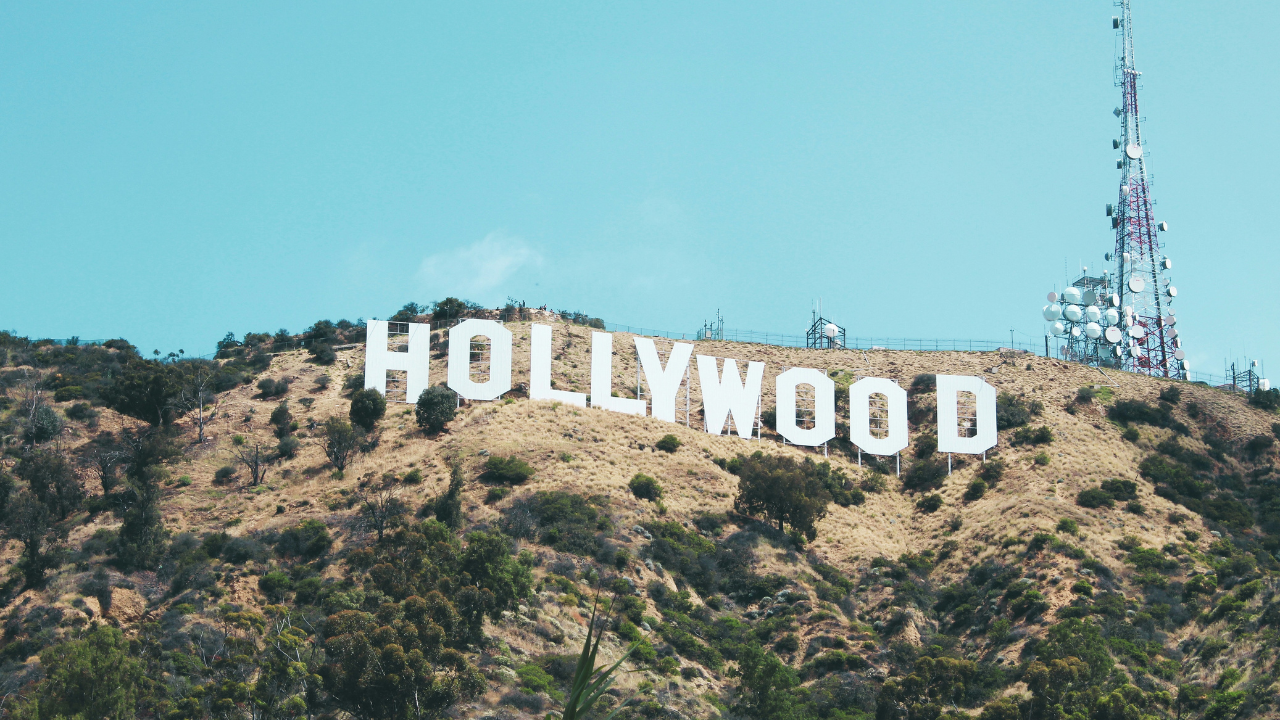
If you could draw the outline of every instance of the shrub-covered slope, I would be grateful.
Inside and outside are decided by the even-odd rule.
[[[889,377],[909,388],[913,446],[897,458],[858,457],[847,441],[847,400],[840,401],[841,435],[823,453],[782,444],[771,431],[752,441],[702,432],[696,379],[687,426],[655,420],[526,399],[522,384],[498,402],[465,404],[449,419],[448,402],[386,403],[362,394],[360,327],[330,322],[303,334],[227,339],[219,361],[163,362],[142,358],[124,341],[86,347],[34,343],[3,335],[0,495],[5,537],[0,605],[0,717],[492,717],[539,717],[560,712],[596,596],[609,611],[600,662],[632,650],[618,683],[599,703],[628,717],[1104,717],[1275,717],[1280,510],[1274,466],[1277,415],[1224,391],[1011,354],[820,351],[701,341],[697,353],[766,362],[765,416],[772,407],[772,377],[789,365],[822,368],[843,388],[860,376]],[[1000,391],[1000,444],[984,461],[936,454],[934,373],[981,375]],[[558,323],[555,335],[555,387],[586,392],[591,330]],[[634,397],[635,362],[622,333],[615,337],[615,390]],[[527,382],[527,323],[511,323],[517,338],[516,383]],[[437,337],[432,379],[445,378],[444,348]]]

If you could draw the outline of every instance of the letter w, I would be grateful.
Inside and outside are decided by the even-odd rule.
[[[736,361],[732,359],[724,359],[722,378],[717,372],[715,357],[698,355],[697,360],[700,386],[702,391],[706,431],[711,434],[720,435],[730,414],[739,437],[746,439],[751,437],[758,408],[764,369],[764,363],[749,361],[745,385],[739,374]]]

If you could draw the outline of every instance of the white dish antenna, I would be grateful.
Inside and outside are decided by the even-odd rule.
[[[1126,146],[1125,151],[1126,156],[1133,160],[1136,160],[1141,158],[1143,151],[1141,146],[1135,143],[1132,143]]]
[[[1051,326],[1051,333],[1057,336],[1060,336],[1066,333],[1066,326],[1060,321],[1055,321]]]
[[[1043,316],[1046,321],[1055,321],[1062,317],[1062,307],[1055,303],[1043,307],[1042,310]]]
[[[1120,296],[1117,294],[1112,294],[1109,299],[1109,304],[1113,307],[1119,307],[1120,303]]]
[[[1063,310],[1063,316],[1068,320],[1074,322],[1081,320],[1083,314],[1080,307],[1076,305],[1067,305]]]
[[[1118,311],[1113,308],[1109,308],[1102,314],[1106,325],[1113,326],[1118,324],[1120,319],[1120,315]]]
[[[1058,302],[1058,294],[1055,292],[1049,292],[1046,298],[1050,304]]]
[[[1180,361],[1184,360],[1186,355],[1184,350],[1178,349],[1174,351],[1174,358]]]
[[[1123,333],[1118,327],[1108,327],[1105,331],[1105,338],[1109,343],[1118,344],[1123,339]]]
[[[1268,392],[1271,390],[1269,380],[1264,378],[1259,380],[1258,389],[1264,392]]]
[[[1081,302],[1082,296],[1080,289],[1075,287],[1068,287],[1063,291],[1062,296],[1064,302],[1070,304],[1077,304]]]
[[[1095,306],[1090,305],[1085,308],[1085,316],[1088,321],[1093,322],[1098,322],[1101,320],[1102,314],[1101,310]]]
[[[1170,297],[1177,297],[1177,287],[1172,285],[1167,288],[1167,292]]]
[[[1095,340],[1101,337],[1103,333],[1101,326],[1095,322],[1088,322],[1085,327],[1085,334],[1091,339]]]
[[[1129,328],[1129,335],[1136,340],[1139,340],[1145,337],[1146,331],[1143,326],[1136,324]]]
[[[839,332],[839,327],[833,323],[829,323],[824,326],[824,333],[826,337],[830,339],[834,339]]]
[[[1164,269],[1172,269],[1172,260],[1166,257],[1163,261],[1163,265]]]
[[[1082,296],[1082,302],[1086,305],[1094,305],[1097,301],[1097,295],[1094,290],[1090,289],[1085,291]]]
[[[1071,327],[1071,335],[1078,338],[1081,334],[1081,331],[1079,327]]]
[[[1130,290],[1135,293],[1141,293],[1145,287],[1145,281],[1139,277],[1131,277],[1128,284]]]

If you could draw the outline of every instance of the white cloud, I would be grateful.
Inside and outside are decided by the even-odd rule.
[[[541,265],[541,255],[520,237],[509,235],[501,231],[495,231],[469,245],[431,255],[424,259],[418,273],[418,278],[428,293],[434,297],[456,296],[483,302],[490,299],[486,295],[495,290],[505,290],[505,284],[523,267]]]

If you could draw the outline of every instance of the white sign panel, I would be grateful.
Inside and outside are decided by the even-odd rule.
[[[937,404],[938,452],[980,454],[995,446],[997,441],[996,404],[997,394],[995,388],[978,377],[945,375],[938,374],[937,379]],[[976,435],[972,437],[961,437],[959,433],[958,400],[960,392],[972,393],[976,399]]]
[[[731,413],[734,427],[739,437],[746,439],[751,437],[759,403],[764,367],[763,363],[749,361],[745,383],[739,374],[736,360],[725,358],[722,376],[716,372],[716,357],[697,355],[698,379],[702,390],[705,429],[709,434],[721,435],[725,424]]]
[[[863,451],[877,455],[894,455],[909,445],[907,421],[907,395],[905,390],[891,380],[880,378],[861,378],[850,387],[850,419],[851,441]],[[870,400],[872,394],[882,394],[887,399],[888,433],[884,438],[874,437],[870,431]]]
[[[776,430],[793,445],[820,446],[835,437],[835,385],[833,380],[820,370],[808,368],[791,368],[776,377]],[[813,386],[815,393],[815,405],[814,412],[815,428],[801,429],[797,423],[797,387],[802,384]]]
[[[646,415],[646,404],[643,400],[617,397],[612,397],[612,334],[608,333],[592,332],[591,378],[591,395],[590,400],[592,406],[627,414]]]
[[[670,422],[675,422],[675,400],[687,370],[694,346],[689,343],[675,343],[669,355],[667,364],[664,369],[652,339],[635,336],[634,341],[645,379],[649,385],[651,400],[651,413],[653,417]]]
[[[448,386],[465,399],[476,400],[494,400],[512,388],[511,368],[512,362],[512,333],[496,321],[476,319],[468,319],[449,330],[448,377]],[[486,337],[490,342],[489,377],[485,383],[477,383],[471,377],[471,340],[479,336]]]
[[[530,384],[530,399],[552,400],[587,408],[587,398],[585,393],[557,390],[552,389],[551,382],[552,344],[553,330],[551,326],[542,324],[532,324],[531,329]]]
[[[372,320],[367,323],[367,332],[364,383],[365,389],[375,389],[386,396],[387,370],[406,371],[406,402],[415,403],[422,392],[429,388],[430,324],[408,323],[407,352],[393,352],[388,349],[389,325],[387,321]]]

